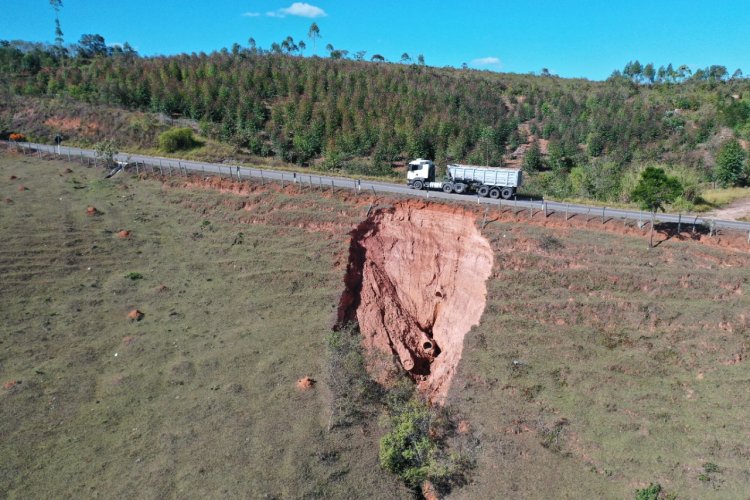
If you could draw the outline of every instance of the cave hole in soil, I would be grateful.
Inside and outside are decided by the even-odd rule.
[[[398,365],[404,369],[416,383],[420,392],[434,402],[444,401],[462,354],[464,335],[479,322],[486,300],[486,282],[492,270],[493,254],[489,244],[476,228],[474,215],[459,208],[415,202],[403,202],[391,207],[377,210],[353,231],[344,291],[341,297],[338,312],[338,325],[354,321],[358,323],[368,361],[368,370],[377,381],[387,385]]]

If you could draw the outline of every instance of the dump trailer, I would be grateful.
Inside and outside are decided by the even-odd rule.
[[[407,183],[412,189],[423,190],[421,189],[441,190],[447,193],[474,193],[479,196],[496,199],[500,198],[509,199],[515,195],[522,182],[522,172],[516,169],[498,168],[482,166],[451,164],[447,166],[445,179],[441,181],[435,181],[436,171],[434,162],[420,158],[409,163],[407,174]]]

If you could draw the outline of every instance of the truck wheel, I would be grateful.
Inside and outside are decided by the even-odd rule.
[[[487,197],[489,193],[489,187],[482,185],[477,190],[477,194],[482,197]]]
[[[446,193],[451,193],[453,190],[453,185],[450,183],[445,183],[444,185],[443,183],[442,190]]]
[[[417,190],[421,190],[423,189],[423,185],[422,181],[418,180],[417,180],[413,182],[412,187],[412,188]]]
[[[454,189],[455,193],[459,194],[463,194],[466,190],[466,185],[464,184],[458,183],[454,185]]]
[[[493,188],[489,190],[489,197],[493,199],[497,199],[500,198],[501,194],[501,193],[500,189],[496,188]]]
[[[507,200],[508,199],[513,195],[513,191],[512,188],[506,187],[501,190],[501,194],[502,198]]]

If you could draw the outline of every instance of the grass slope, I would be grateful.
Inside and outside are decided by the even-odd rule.
[[[240,224],[233,195],[197,190],[163,189],[161,182],[130,179],[101,180],[102,171],[71,165],[75,172],[63,174],[67,164],[0,155],[0,191],[14,203],[0,206],[0,373],[0,381],[21,380],[20,384],[0,392],[0,490],[16,498],[73,497],[295,497],[346,496],[352,489],[366,496],[398,496],[404,492],[398,482],[377,467],[377,438],[353,431],[326,432],[328,404],[323,389],[299,393],[294,382],[305,374],[319,379],[324,367],[325,337],[340,288],[341,271],[334,266],[335,257],[346,250],[345,239],[298,228],[291,222],[311,214],[293,203],[310,203],[312,195],[292,198],[280,193],[267,195],[262,202],[286,215],[253,224]],[[327,207],[317,201],[322,218],[349,224],[349,208],[332,199]],[[131,322],[125,315],[134,307],[146,313],[142,322]],[[115,233],[123,228],[132,231],[131,239],[119,239]],[[90,218],[85,212],[89,204],[102,213]],[[144,275],[140,280],[125,278],[131,271]],[[20,183],[30,189],[19,193]]]
[[[740,498],[750,489],[747,465],[750,395],[747,391],[747,353],[750,348],[749,255],[676,241],[651,251],[642,240],[585,230],[553,230],[500,223],[488,225],[485,232],[496,252],[496,273],[489,285],[488,302],[481,325],[469,335],[459,378],[454,383],[455,402],[466,412],[484,442],[476,479],[459,496],[471,499],[494,491],[497,497],[560,497],[629,498],[636,489],[655,481],[680,498]],[[719,465],[719,473],[705,474],[704,464]]]
[[[23,381],[0,393],[0,489],[13,497],[85,496],[202,497],[409,497],[409,492],[377,467],[377,422],[329,430],[331,399],[325,380],[325,337],[341,288],[349,231],[365,215],[363,205],[326,193],[251,189],[241,194],[165,185],[155,180],[101,179],[101,172],[59,162],[0,155],[0,198],[12,198],[14,203],[0,205],[0,382]],[[671,239],[648,251],[644,239],[581,228],[548,228],[499,219],[483,229],[495,253],[495,269],[488,285],[488,302],[481,324],[469,333],[449,401],[474,430],[477,465],[470,484],[451,493],[454,498],[627,498],[653,481],[682,498],[737,498],[750,491],[746,375],[750,337],[749,254]],[[321,381],[311,392],[297,392],[293,383],[306,374]],[[146,313],[142,322],[130,322],[125,315],[134,307]],[[102,211],[96,218],[84,214],[90,204]],[[131,239],[117,239],[120,228],[133,231]]]

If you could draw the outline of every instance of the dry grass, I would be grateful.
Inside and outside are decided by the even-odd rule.
[[[468,499],[494,491],[498,497],[510,497],[521,491],[530,498],[547,496],[551,490],[559,497],[631,498],[635,488],[658,482],[668,491],[682,496],[737,498],[750,489],[746,468],[750,448],[744,438],[750,430],[746,414],[750,398],[743,388],[750,344],[749,255],[676,242],[656,250],[646,250],[642,240],[583,230],[566,232],[496,223],[485,230],[497,254],[495,276],[489,287],[489,300],[481,325],[471,333],[452,396],[484,437],[478,477],[463,493]],[[718,463],[723,471],[710,482],[698,480],[704,462]],[[548,238],[555,237],[565,248],[549,248]]]
[[[101,181],[99,171],[55,162],[0,155],[0,197],[14,200],[0,206],[0,383],[22,381],[0,392],[0,490],[16,497],[82,496],[207,497],[409,497],[400,483],[377,468],[378,427],[375,422],[329,430],[331,396],[326,381],[325,340],[342,285],[349,230],[364,214],[367,203],[306,189],[249,189],[234,195],[225,183],[208,188],[125,178]],[[627,498],[653,481],[681,497],[741,497],[750,490],[746,376],[750,334],[750,258],[746,253],[671,239],[648,251],[644,239],[579,228],[549,228],[493,220],[484,230],[496,255],[483,322],[469,333],[450,398],[476,434],[478,459],[472,483],[451,493],[456,498],[549,497]],[[305,375],[319,381],[310,391],[297,391],[296,381]],[[139,322],[126,318],[132,308],[146,314]],[[86,206],[97,206],[99,216],[86,217]],[[718,465],[718,472],[705,473],[705,463]],[[126,240],[116,236],[123,228],[131,232]]]
[[[377,435],[364,435],[359,428],[328,431],[328,399],[325,386],[300,393],[295,384],[300,377],[324,378],[325,339],[339,293],[342,271],[334,262],[346,248],[345,237],[298,227],[290,221],[311,216],[309,205],[319,201],[315,192],[296,197],[270,192],[262,201],[269,215],[248,224],[249,211],[236,209],[237,196],[199,189],[164,189],[160,182],[121,178],[101,181],[101,171],[73,165],[71,174],[61,174],[68,164],[0,155],[0,192],[15,202],[0,208],[0,274],[0,381],[21,380],[20,384],[0,392],[0,491],[18,498],[69,497],[269,497],[346,497],[354,490],[364,496],[402,496],[401,484],[377,467]],[[331,198],[321,218],[348,227],[359,211]],[[127,319],[131,308],[144,312],[141,322]],[[84,208],[95,205],[102,214],[87,218]],[[19,181],[31,188],[22,194],[15,191]],[[129,239],[118,238],[117,231],[128,228]],[[135,271],[142,279],[128,279]]]
[[[750,188],[727,188],[725,189],[709,189],[702,192],[701,197],[713,207],[722,207],[740,199],[750,198]]]

